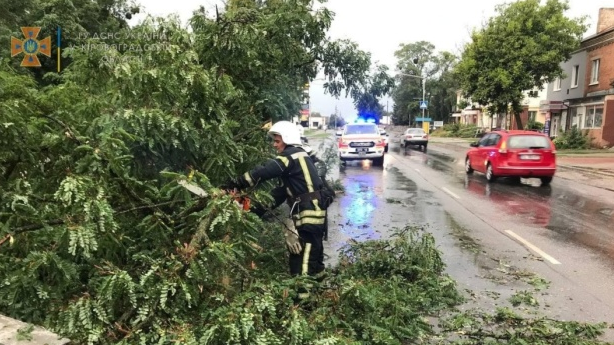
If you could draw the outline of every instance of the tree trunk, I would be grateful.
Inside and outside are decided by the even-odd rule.
[[[519,113],[514,112],[514,116],[518,131],[523,129],[522,122],[521,118]]]

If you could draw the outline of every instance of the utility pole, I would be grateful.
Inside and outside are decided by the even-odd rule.
[[[422,78],[422,89],[423,93],[422,94],[422,100],[424,103],[425,99],[425,78]],[[423,120],[425,117],[425,108],[422,108],[422,114]]]

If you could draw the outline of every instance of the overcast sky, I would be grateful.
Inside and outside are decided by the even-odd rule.
[[[371,53],[372,60],[388,65],[393,71],[396,63],[393,53],[401,43],[410,43],[424,40],[432,43],[438,51],[448,51],[460,55],[462,46],[469,41],[472,28],[481,27],[482,23],[495,14],[495,6],[507,1],[499,0],[470,0],[466,1],[444,0],[405,1],[400,0],[330,0],[324,5],[336,14],[329,33],[332,39],[350,39],[358,43],[361,49]],[[202,5],[209,9],[222,1],[210,0],[180,0],[174,1],[152,0],[138,0],[149,14],[164,16],[174,13],[178,14],[185,23],[193,11]],[[335,106],[343,117],[351,121],[355,116],[355,110],[350,99],[336,99],[324,94],[321,81],[315,80],[311,85],[311,110],[327,115],[335,113]],[[612,0],[569,0],[570,9],[567,14],[568,17],[588,16],[589,28],[585,36],[595,34],[599,7],[614,7]],[[384,98],[382,105],[392,111],[392,101]]]

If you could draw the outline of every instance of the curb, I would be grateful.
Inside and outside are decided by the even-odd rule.
[[[557,168],[558,169],[575,171],[592,174],[596,175],[600,175],[606,177],[614,178],[614,171],[610,170],[604,170],[593,168],[585,167],[570,165],[558,165]]]

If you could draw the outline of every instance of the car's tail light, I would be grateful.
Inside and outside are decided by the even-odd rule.
[[[424,135],[423,137],[424,139],[428,139],[428,135]]]
[[[508,152],[507,149],[507,142],[505,141],[504,140],[501,144],[500,148],[499,148],[498,152],[502,154],[506,154]]]

